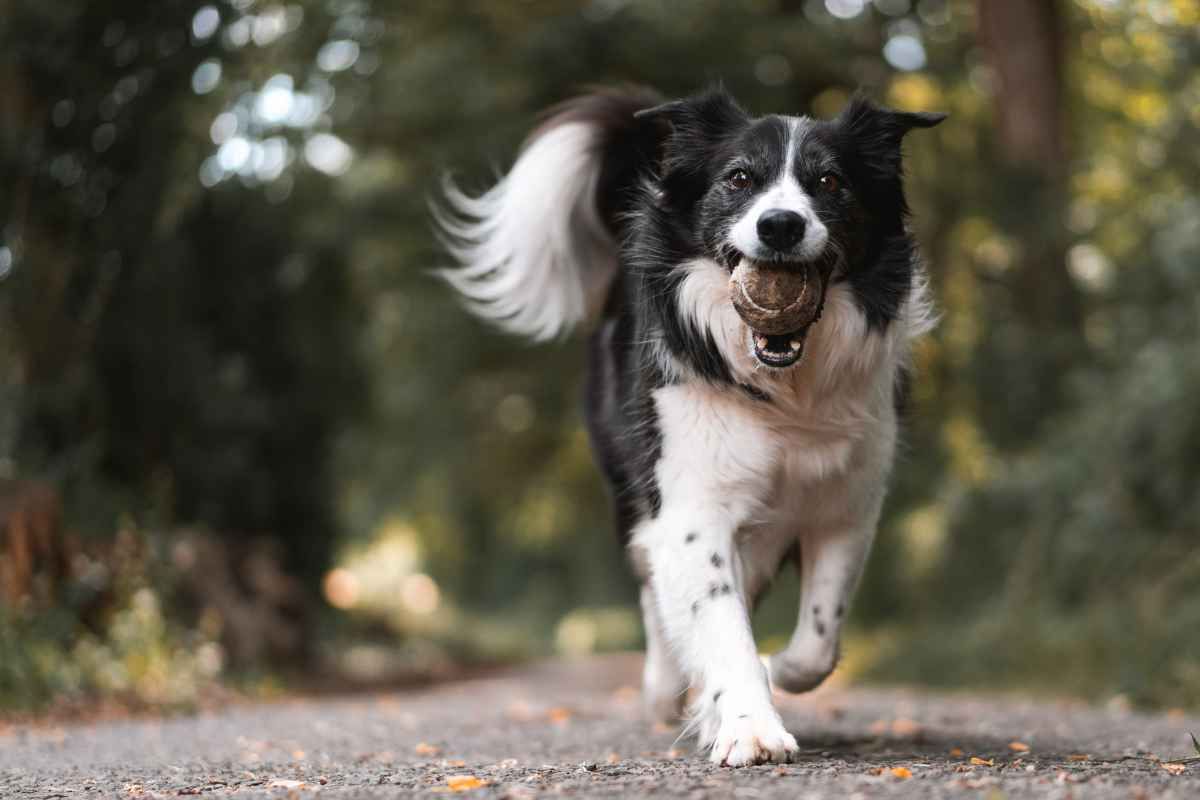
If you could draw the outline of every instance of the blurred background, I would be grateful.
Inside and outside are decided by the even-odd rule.
[[[436,677],[473,665],[640,646],[636,601],[580,420],[581,341],[533,348],[477,324],[429,273],[443,263],[429,230],[426,203],[446,168],[477,189],[510,163],[536,112],[588,84],[635,81],[681,95],[721,78],[751,111],[834,115],[856,86],[901,109],[950,111],[950,121],[907,142],[910,200],[943,321],[916,351],[920,377],[878,545],[856,604],[839,679],[1056,692],[1177,708],[1200,703],[1200,0],[758,0],[754,2],[549,0],[407,3],[360,0],[0,0],[0,707],[14,713],[78,707],[194,707],[231,690],[252,693]],[[755,619],[764,648],[783,641],[795,620],[795,580],[788,576]]]

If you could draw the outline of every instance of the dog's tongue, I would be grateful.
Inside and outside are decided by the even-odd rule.
[[[799,265],[755,264],[743,259],[731,276],[732,303],[739,315],[754,332],[769,335],[780,335],[802,330],[815,322],[820,313],[824,291],[824,278],[815,264]]]

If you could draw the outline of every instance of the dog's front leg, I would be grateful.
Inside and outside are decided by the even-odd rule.
[[[747,610],[742,568],[735,544],[736,531],[752,517],[772,469],[776,448],[771,436],[735,404],[685,385],[661,389],[655,397],[663,446],[655,476],[661,495],[661,509],[634,532],[633,545],[641,551],[648,569],[649,584],[664,632],[679,662],[698,693],[691,712],[701,745],[710,747],[711,761],[732,766],[790,760],[798,748],[773,706],[766,671],[758,657]]]
[[[710,747],[711,761],[732,766],[791,760],[797,747],[772,704],[766,671],[758,657],[742,589],[741,570],[733,543],[734,530],[728,520],[689,513],[672,513],[665,509],[659,523],[643,538],[650,567],[650,583],[663,625],[680,661],[698,691],[692,705],[693,722],[702,747]]]

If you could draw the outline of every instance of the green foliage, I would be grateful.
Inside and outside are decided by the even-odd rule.
[[[138,535],[125,532],[116,550],[120,555],[106,562],[87,559],[83,576],[60,595],[58,604],[47,609],[31,607],[0,608],[0,708],[26,712],[52,706],[65,710],[83,707],[94,697],[113,699],[127,707],[192,708],[215,689],[225,663],[224,652],[211,625],[184,624],[182,616],[170,606],[174,593],[170,569],[151,544]]]

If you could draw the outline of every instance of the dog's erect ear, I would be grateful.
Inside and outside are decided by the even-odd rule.
[[[930,128],[939,124],[948,116],[944,113],[899,111],[877,105],[861,93],[856,93],[835,121],[839,126],[847,139],[861,157],[874,162],[881,168],[898,171],[900,163],[900,147],[903,137],[914,128]]]
[[[731,95],[721,86],[717,85],[692,96],[667,102],[635,113],[635,117],[641,119],[661,119],[675,129],[699,126],[705,126],[717,128],[726,128],[744,123],[747,119],[747,115],[738,105]]]
[[[659,127],[659,133],[663,142],[663,167],[666,172],[684,166],[689,157],[709,152],[729,134],[747,124],[749,117],[724,88],[717,86],[698,94],[635,112],[636,119],[652,122]]]

